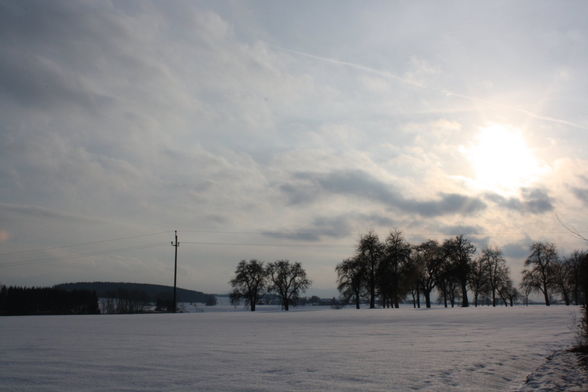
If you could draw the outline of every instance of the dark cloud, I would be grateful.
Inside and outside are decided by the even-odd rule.
[[[21,1],[0,3],[0,34],[3,38],[0,44],[0,92],[8,99],[25,107],[38,107],[47,108],[57,104],[80,105],[89,108],[99,106],[112,100],[108,97],[92,92],[84,81],[84,74],[96,67],[100,57],[108,53],[112,55],[115,42],[112,32],[121,37],[124,31],[113,23],[115,18],[109,17],[103,12],[90,12],[99,10],[80,4],[76,5],[68,2]]]
[[[520,241],[513,243],[508,244],[502,247],[502,250],[505,257],[516,258],[526,258],[529,254],[529,248],[532,241],[528,238],[527,238]]]
[[[320,190],[315,187],[309,185],[309,184],[296,183],[294,184],[283,184],[279,186],[280,190],[286,195],[290,204],[306,204],[311,202],[317,198]]]
[[[439,229],[441,233],[449,235],[461,235],[459,234],[468,235],[474,235],[479,234],[484,230],[480,226],[460,225],[452,225],[450,226],[445,226]]]
[[[486,236],[481,238],[475,237],[471,238],[466,236],[469,240],[471,240],[473,244],[477,247],[478,251],[480,251],[483,249],[488,247],[490,243],[491,239],[491,238]]]
[[[379,226],[384,226],[393,227],[399,224],[394,220],[383,215],[378,215],[374,214],[368,215],[360,214],[362,215],[353,215],[358,219],[363,221],[366,223],[373,224]]]
[[[481,200],[467,196],[451,193],[441,193],[439,199],[431,201],[421,201],[406,199],[402,198],[397,205],[402,209],[417,213],[423,216],[432,217],[444,215],[458,214],[461,215],[471,215],[486,208],[486,204]]]
[[[574,187],[570,187],[572,191],[573,194],[587,206],[588,206],[588,189],[584,188]]]
[[[70,113],[77,108],[82,109],[91,114],[104,116],[105,110],[117,110],[127,99],[131,102],[146,101],[148,97],[164,94],[163,89],[156,89],[164,73],[145,54],[145,49],[141,45],[141,36],[128,24],[128,20],[115,5],[104,3],[57,1],[50,2],[24,0],[16,2],[0,1],[0,65],[0,99],[30,111],[63,109]],[[158,94],[144,94],[148,91],[158,91]]]
[[[551,211],[554,209],[553,200],[544,189],[522,189],[521,194],[521,198],[509,197],[511,198],[506,198],[498,194],[490,193],[485,195],[486,199],[496,203],[498,206],[525,214],[539,214]]]
[[[45,218],[53,219],[63,221],[69,221],[77,223],[90,224],[103,223],[105,222],[97,218],[89,217],[62,212],[60,211],[32,205],[24,205],[0,202],[0,217],[5,217],[8,215],[16,216],[18,218],[29,217],[42,219]]]
[[[281,189],[292,203],[307,203],[318,198],[324,193],[336,194],[356,197],[379,202],[391,208],[421,215],[427,217],[431,217],[454,214],[471,215],[486,208],[486,204],[479,199],[452,193],[440,193],[438,198],[434,200],[420,200],[408,199],[401,195],[393,185],[382,182],[366,172],[359,170],[346,170],[327,173],[297,173],[294,177],[294,183],[282,185]]]
[[[321,217],[314,219],[311,225],[299,229],[282,231],[267,231],[262,234],[272,238],[300,241],[318,241],[324,238],[344,238],[351,234],[354,224],[358,223],[379,226],[393,227],[397,222],[383,215],[367,214],[353,214],[342,215],[331,217]]]
[[[273,238],[300,241],[319,241],[322,237],[339,238],[345,237],[351,233],[351,228],[348,217],[344,216],[340,216],[338,217],[330,218],[322,217],[316,218],[309,227],[291,231],[267,231],[263,233],[266,236]]]

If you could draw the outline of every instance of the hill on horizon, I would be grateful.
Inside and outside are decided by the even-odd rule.
[[[69,291],[76,290],[86,290],[95,291],[98,297],[110,297],[122,290],[130,292],[138,292],[143,293],[148,300],[154,302],[158,299],[171,299],[173,295],[173,286],[160,285],[156,284],[121,282],[78,282],[74,283],[64,283],[53,286],[55,288],[61,289]],[[206,303],[214,295],[192,290],[177,287],[176,292],[178,302],[192,302]]]

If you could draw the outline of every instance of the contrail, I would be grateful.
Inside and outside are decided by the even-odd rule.
[[[456,97],[462,99],[502,108],[514,111],[539,120],[556,123],[580,129],[588,130],[588,126],[584,126],[573,122],[548,116],[541,115],[527,110],[522,108],[508,105],[501,104],[475,97],[468,96],[463,94],[456,93],[448,90],[443,90],[442,92],[447,95]]]
[[[369,73],[374,74],[390,79],[396,80],[411,86],[424,89],[426,87],[421,84],[394,74],[387,71],[384,71],[373,68],[359,64],[344,61],[320,56],[315,55],[299,51],[272,45],[270,46],[282,51],[313,59],[338,65],[346,66],[352,68]]]
[[[441,90],[428,87],[416,82],[389,72],[376,69],[364,65],[316,55],[268,44],[269,46],[281,51],[286,52],[320,61],[343,66],[359,70],[364,72],[374,74],[389,79],[395,80],[410,86],[418,88],[432,91],[449,96],[483,104],[502,108],[517,112],[538,120],[560,124],[575,128],[588,130],[588,126],[579,124],[566,120],[538,114],[519,107],[501,104],[485,100],[480,98],[458,93],[448,90]]]

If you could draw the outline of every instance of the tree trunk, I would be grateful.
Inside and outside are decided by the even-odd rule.
[[[469,307],[469,302],[467,294],[467,282],[466,280],[462,280],[461,284],[462,296],[462,307]]]
[[[416,292],[417,296],[417,306],[420,310],[421,305],[420,300],[420,288],[417,286]]]
[[[375,307],[375,284],[373,283],[375,279],[375,278],[372,277],[372,282],[370,282],[370,309],[374,309]]]
[[[546,306],[550,306],[549,296],[546,283],[544,281],[543,286],[543,290],[545,302]]]
[[[359,290],[355,292],[355,301],[356,309],[360,309],[360,297]]]
[[[496,292],[495,288],[492,288],[492,306],[495,307],[496,305]]]
[[[570,305],[570,300],[569,295],[567,291],[568,290],[563,289],[562,292],[562,294],[564,298],[565,305],[568,306]]]
[[[430,295],[430,291],[424,290],[424,292],[426,308],[431,308]]]

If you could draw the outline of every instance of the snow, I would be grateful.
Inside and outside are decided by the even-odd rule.
[[[572,353],[566,350],[562,350],[550,355],[544,365],[540,366],[535,372],[528,376],[527,382],[520,392],[552,392],[556,391],[579,392],[584,392],[588,391],[588,358],[583,354]]]
[[[209,311],[175,314],[9,317],[0,318],[0,391],[356,391],[517,391],[523,388],[528,375],[546,365],[546,358],[572,343],[575,336],[573,323],[579,308],[559,306],[531,306],[510,308],[396,309],[378,309],[374,310],[297,308],[294,312],[262,311],[253,313],[240,311]],[[551,381],[529,377],[539,387]],[[570,366],[565,362],[560,367]]]

